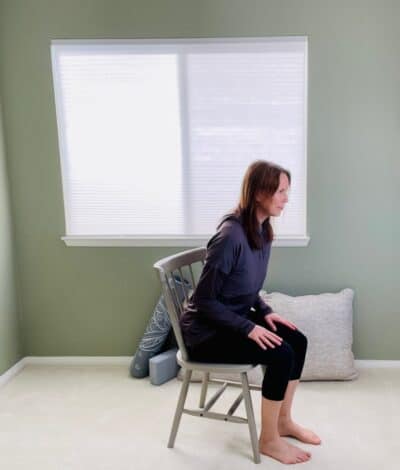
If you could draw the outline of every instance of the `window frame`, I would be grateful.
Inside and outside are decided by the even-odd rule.
[[[307,205],[307,192],[308,157],[307,153],[308,129],[308,36],[275,36],[273,37],[236,37],[206,38],[148,39],[107,39],[81,40],[77,39],[67,40],[51,40],[51,58],[59,147],[59,154],[62,176],[63,199],[66,223],[69,211],[67,193],[67,180],[66,176],[67,168],[65,160],[66,150],[66,144],[64,132],[65,127],[59,71],[57,67],[57,46],[91,46],[96,45],[100,46],[119,45],[153,45],[195,44],[242,43],[279,42],[299,40],[305,42],[305,82],[304,119],[304,173],[305,195],[304,213],[305,225],[305,234],[294,236],[288,236],[278,235],[273,242],[273,246],[280,247],[303,247],[308,246],[310,239],[308,232]],[[193,236],[141,235],[137,236],[131,235],[65,235],[60,237],[66,246],[105,247],[188,247],[205,245],[212,234],[208,236]]]

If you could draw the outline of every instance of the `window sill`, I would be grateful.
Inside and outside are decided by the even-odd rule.
[[[188,236],[184,237],[152,236],[139,237],[129,236],[65,236],[61,238],[67,246],[104,247],[190,247],[205,246],[210,236],[198,237],[192,237]],[[310,240],[309,236],[295,236],[290,237],[279,237],[273,241],[273,247],[303,247],[308,246]]]

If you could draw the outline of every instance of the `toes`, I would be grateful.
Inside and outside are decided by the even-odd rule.
[[[297,462],[305,462],[309,460],[309,457],[305,456],[301,456],[300,458],[299,456],[296,458]]]
[[[301,458],[304,461],[306,461],[310,459],[311,457],[311,453],[300,448],[296,448],[297,453],[297,457]]]

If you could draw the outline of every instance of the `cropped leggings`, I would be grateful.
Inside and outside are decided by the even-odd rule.
[[[285,392],[289,381],[299,379],[301,375],[304,364],[307,347],[307,338],[298,330],[293,330],[282,324],[276,324],[277,329],[274,333],[283,339],[281,346],[275,345],[275,348],[268,347],[265,351],[254,341],[240,334],[226,330],[219,330],[215,336],[194,347],[187,349],[190,359],[201,362],[243,364],[248,363],[259,364],[267,366],[262,385],[262,397],[272,400],[279,401],[284,399]],[[266,328],[272,331],[268,324],[262,324]]]

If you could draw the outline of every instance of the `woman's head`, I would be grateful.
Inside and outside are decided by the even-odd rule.
[[[288,200],[287,192],[289,188],[291,179],[290,172],[276,164],[261,160],[252,163],[248,168],[243,179],[239,203],[235,212],[242,217],[244,227],[252,248],[260,248],[262,241],[260,234],[260,223],[265,230],[266,234],[266,239],[270,242],[273,238],[273,231],[269,220],[270,216],[279,216]]]

